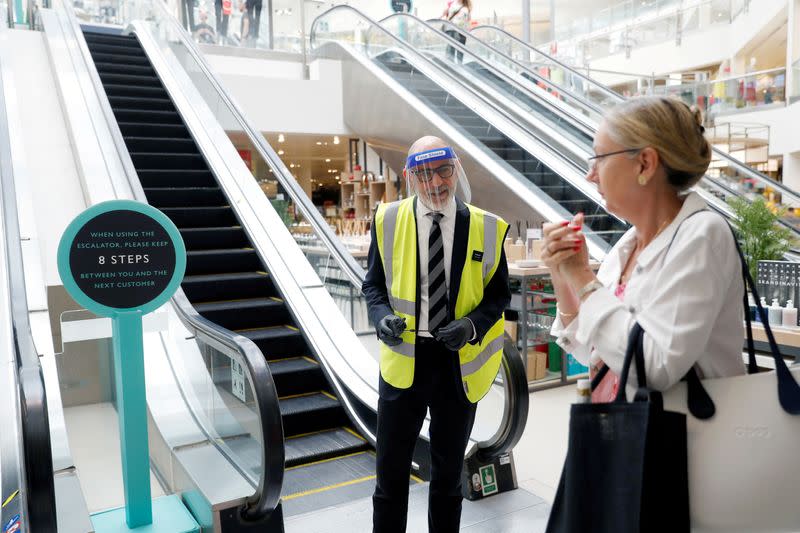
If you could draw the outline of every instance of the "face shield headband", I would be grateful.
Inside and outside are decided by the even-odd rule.
[[[406,164],[406,168],[410,170],[421,165],[441,160],[454,159],[456,158],[454,151],[449,147],[444,147],[421,152],[408,156]]]

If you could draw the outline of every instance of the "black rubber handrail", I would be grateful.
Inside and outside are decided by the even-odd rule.
[[[524,430],[527,420],[529,400],[527,378],[525,370],[520,354],[506,343],[503,352],[503,366],[507,384],[506,407],[504,411],[504,418],[497,433],[487,441],[477,443],[481,460],[491,460],[507,453],[517,444]],[[349,11],[354,13],[379,31],[397,42],[399,48],[406,49],[406,45],[358,10],[350,6],[340,5],[332,8],[317,17],[312,24],[310,35],[310,42],[313,51],[318,25],[326,16],[339,11]],[[360,274],[359,288],[363,283],[363,274]],[[311,201],[303,192],[304,201]],[[326,224],[326,232],[330,230]]]
[[[2,72],[0,68],[0,153],[0,190],[3,221],[8,255],[7,262],[17,368],[18,373],[23,457],[27,511],[27,526],[30,531],[56,531],[56,502],[50,432],[45,383],[39,356],[34,344],[28,313],[24,266],[16,199],[16,191],[8,119],[7,103],[3,89]]]
[[[250,340],[209,321],[200,316],[186,297],[180,287],[171,300],[173,307],[183,324],[200,339],[233,358],[239,357],[244,363],[251,378],[255,404],[261,423],[261,464],[265,466],[261,471],[256,490],[246,501],[241,510],[242,519],[257,522],[267,519],[279,504],[283,478],[285,453],[282,423],[276,387],[265,358],[256,345]],[[145,195],[91,55],[70,2],[62,2],[74,37],[77,41],[99,101],[124,171],[126,180],[135,200],[147,203]],[[248,478],[234,458],[230,456],[224,447],[217,446],[218,450],[230,460],[232,465]],[[209,441],[216,446],[216,439],[196,415],[192,412]],[[157,0],[152,5],[161,5]]]

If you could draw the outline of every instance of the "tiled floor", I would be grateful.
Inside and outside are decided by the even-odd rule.
[[[566,451],[569,406],[574,398],[574,386],[531,393],[528,422],[523,436],[514,453],[520,489],[476,502],[465,502],[462,518],[462,531],[473,533],[491,532],[496,533],[536,532],[543,531]],[[88,506],[92,512],[118,506],[123,504],[117,415],[110,403],[64,409],[71,449]],[[287,520],[286,533],[361,531],[371,531],[371,499],[364,498],[354,502],[305,515],[299,515]],[[412,487],[409,505],[409,532],[426,531],[427,484]],[[154,497],[164,493],[152,474],[151,485]],[[486,413],[503,405],[489,398],[485,406]]]
[[[124,504],[118,419],[116,411],[110,402],[65,408],[64,412],[71,453],[89,511],[93,513],[99,511],[119,507]],[[151,472],[151,493],[153,498],[164,495],[163,489]]]

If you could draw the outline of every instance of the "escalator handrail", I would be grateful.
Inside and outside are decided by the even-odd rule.
[[[7,265],[19,389],[24,473],[27,507],[27,523],[29,531],[56,531],[56,503],[50,431],[45,382],[40,360],[34,342],[30,323],[25,281],[25,273],[17,207],[7,104],[0,68],[0,172],[0,196],[7,251]]]
[[[535,98],[552,109],[556,107],[545,98],[538,97],[530,87],[519,82],[478,55],[464,44],[454,39],[436,25],[446,25],[449,31],[454,31],[473,40],[522,70],[537,82],[544,85],[549,89],[557,93],[569,94],[570,98],[581,104],[588,111],[601,114],[603,110],[599,111],[593,107],[587,106],[585,100],[579,95],[575,95],[552,81],[515,60],[460,28],[450,21],[439,19],[432,19],[424,20],[407,13],[397,13],[388,16],[381,20],[381,25],[392,18],[411,19],[434,32],[441,38],[446,40],[448,45],[465,54],[478,64],[488,69],[518,90]],[[593,125],[585,123],[583,117],[569,112],[571,118],[576,122],[585,133],[591,134],[593,130]]]
[[[254,395],[254,403],[259,415],[261,435],[261,463],[264,467],[261,472],[256,490],[247,500],[242,511],[243,517],[248,520],[259,521],[268,517],[279,505],[283,479],[285,452],[282,425],[277,392],[268,366],[262,353],[253,342],[201,317],[191,304],[180,287],[170,301],[179,318],[186,328],[201,340],[216,341],[215,347],[230,357],[236,358],[236,353],[248,370]],[[63,1],[62,5],[73,34],[78,44],[109,129],[125,175],[125,179],[134,199],[143,203],[148,203],[125,143],[74,11],[70,1]],[[200,427],[209,439],[231,462],[234,467],[239,468],[237,463],[222,447],[218,446],[216,440],[197,416],[193,413]]]
[[[504,410],[504,418],[497,433],[489,440],[478,443],[478,453],[487,461],[507,453],[517,444],[524,430],[527,420],[528,407],[529,403],[527,377],[520,355],[517,351],[503,348],[503,366],[508,387],[506,397],[507,406]],[[327,10],[316,18],[312,24],[310,35],[310,41],[313,48],[317,25],[318,21],[332,12],[338,10],[346,10],[354,12],[364,20],[377,27],[393,39],[398,40],[378,24],[367,17],[359,10],[347,5],[339,5]],[[400,49],[404,49],[408,46],[400,40]]]
[[[772,188],[780,192],[782,196],[790,198],[793,202],[800,203],[800,194],[790,188],[766,175],[755,170],[721,150],[712,146],[714,156],[725,161],[747,177],[767,184]],[[572,75],[580,78],[587,83],[597,88],[620,104],[627,99],[615,91],[577,71],[538,49],[510,34],[504,30],[490,25],[482,25],[474,27],[467,35],[478,29],[489,29],[501,33],[521,45],[555,63],[566,70]],[[577,99],[601,114],[603,114],[602,108],[594,103],[572,95]],[[502,51],[492,47],[499,54],[513,61],[509,56]],[[476,39],[491,47],[492,46],[478,37],[473,35],[472,38]],[[530,75],[535,75],[534,71],[522,65]]]
[[[468,32],[463,32],[469,36],[473,31],[486,29],[500,33],[511,40],[520,45],[541,56],[547,60],[557,65],[566,71],[571,75],[579,78],[589,85],[593,86],[611,98],[618,99],[621,95],[615,91],[580,72],[574,69],[574,68],[547,54],[530,44],[525,42],[503,29],[495,26],[487,25],[477,25]],[[501,50],[499,50],[476,35],[472,35],[472,38],[476,39],[491,47],[504,56],[509,57]]]

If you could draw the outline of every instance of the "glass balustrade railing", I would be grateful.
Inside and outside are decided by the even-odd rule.
[[[490,86],[494,94],[511,98],[531,120],[550,124],[554,130],[580,146],[584,146],[592,138],[588,132],[589,127],[576,127],[574,121],[590,120],[590,124],[598,122],[602,117],[592,108],[584,106],[569,92],[565,92],[560,85],[517,62],[467,33],[462,34],[467,38],[463,45],[454,42],[437,30],[458,31],[450,22],[438,21],[423,21],[407,14],[394,14],[380,21],[382,26],[428,57],[434,60],[450,74],[464,81],[473,80],[472,87],[483,91]],[[565,107],[575,113],[573,121],[569,121],[564,114],[554,110]],[[542,105],[542,100],[535,97],[534,92],[547,100],[549,105]],[[461,51],[462,46],[467,50]]]
[[[184,342],[180,350],[164,350],[164,354],[186,404],[203,434],[253,486],[257,486],[263,469],[264,445],[252,377],[245,361],[215,347],[213,339],[199,336],[192,341]],[[75,383],[68,392],[69,398],[93,397],[108,402],[114,402],[113,349],[110,334],[110,319],[98,317],[85,309],[61,313],[59,329],[69,341],[63,343],[57,361],[91,360],[95,366],[91,379],[81,379],[68,368],[59,368],[62,380]],[[145,324],[145,346],[151,346],[151,336],[164,335],[171,339],[192,337],[177,315],[161,310],[155,314],[164,313],[167,326],[164,333],[148,332]],[[158,405],[159,400],[175,402],[176,398],[160,398],[165,394],[172,394],[169,387],[160,387],[160,382],[151,376],[148,380],[148,401],[155,410],[164,409],[164,405]],[[152,350],[148,367],[164,368],[158,360],[160,350]]]
[[[604,10],[595,15],[574,21],[569,27],[556,31],[557,40],[562,51],[572,50],[582,62],[595,60],[621,53],[628,53],[634,48],[671,41],[679,42],[685,34],[729,24],[749,8],[750,0],[705,0],[689,5],[673,0],[658,0],[646,1],[632,0]]]
[[[722,201],[732,196],[743,196],[750,199],[764,197],[772,207],[786,211],[782,221],[800,234],[800,195],[777,181],[756,171],[723,150],[715,147],[709,172],[699,186]],[[581,94],[587,95],[583,102],[584,106],[596,107],[599,113],[624,100],[624,97],[549,56],[498,28],[483,26],[475,29],[470,33],[496,44],[497,50],[512,50],[519,56],[539,57],[542,62],[548,60],[580,82]],[[781,68],[722,81],[722,87],[737,87],[736,98],[742,86],[742,107],[746,107],[748,95],[752,108],[774,96],[764,96],[766,91],[785,100],[785,77],[781,78]],[[687,104],[703,106],[706,102],[717,103],[711,98],[698,98],[698,94],[713,93],[715,80],[694,85],[681,91],[679,85],[668,89],[675,89],[675,95],[681,97]],[[737,100],[730,103],[719,102],[721,111],[735,108]],[[769,77],[771,81],[762,83],[760,96],[755,96],[758,78],[766,81]],[[656,85],[652,92],[656,94],[667,92],[667,88],[661,89]],[[708,108],[707,113],[714,113],[715,109]],[[594,95],[604,95],[600,99]]]

